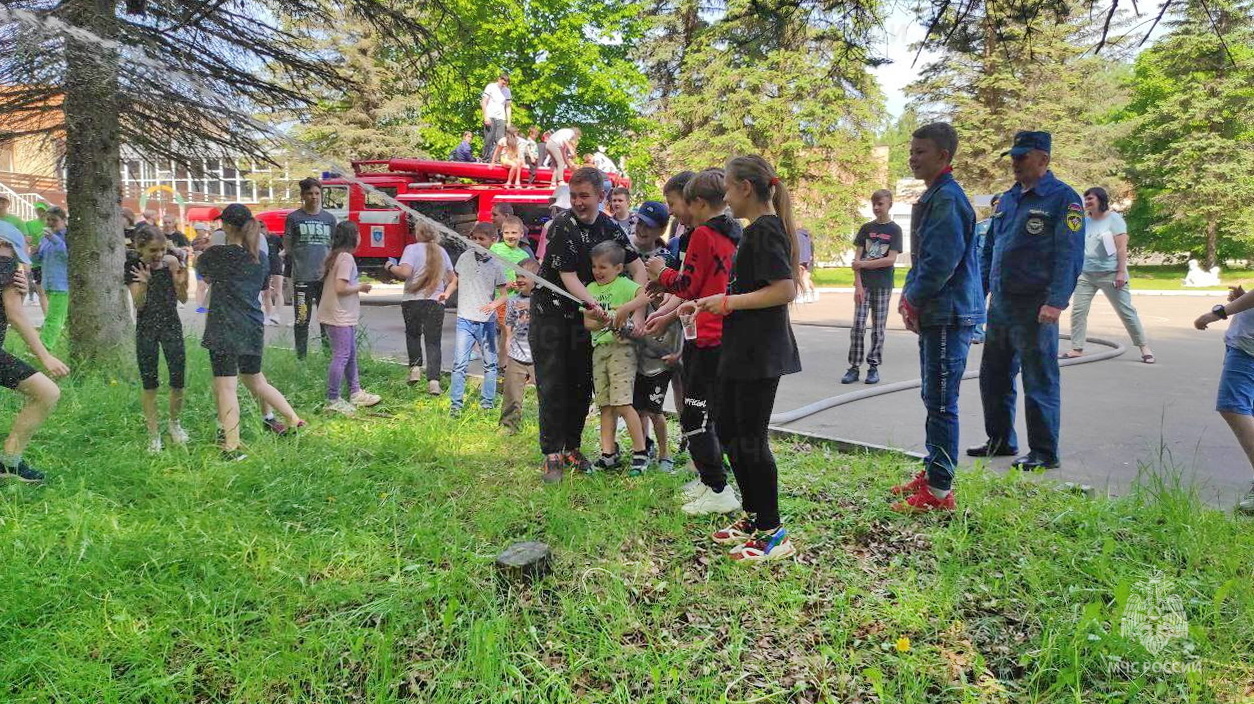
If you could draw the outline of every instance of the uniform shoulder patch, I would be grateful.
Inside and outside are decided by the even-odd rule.
[[[1084,217],[1082,209],[1076,209],[1075,204],[1069,207],[1066,217],[1067,228],[1073,232],[1078,232],[1083,225]]]

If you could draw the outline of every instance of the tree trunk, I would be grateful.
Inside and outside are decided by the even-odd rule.
[[[1206,235],[1206,247],[1204,269],[1209,270],[1218,265],[1217,248],[1217,223],[1214,219],[1210,219],[1207,224]]]
[[[125,256],[120,217],[119,92],[117,52],[96,44],[67,37],[65,46],[67,70],[64,105],[66,132],[66,191],[69,214],[69,259],[70,299],[68,325],[71,357],[90,366],[105,366],[129,359],[134,338],[122,278]],[[66,0],[62,7],[66,21],[111,41],[119,35],[113,0]]]

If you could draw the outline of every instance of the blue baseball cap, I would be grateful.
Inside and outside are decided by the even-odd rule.
[[[1036,131],[1019,131],[1015,136],[1012,148],[1001,154],[1002,158],[1008,155],[1013,157],[1022,156],[1035,149],[1041,150],[1047,153],[1051,151],[1052,138],[1050,132]]]
[[[657,201],[646,201],[637,209],[637,216],[638,220],[651,227],[663,227],[669,219],[669,212],[667,207],[664,203]]]
[[[22,264],[30,265],[31,261],[29,253],[27,249],[27,241],[25,235],[9,222],[5,221],[0,221],[0,240],[11,245],[15,252],[15,255]]]

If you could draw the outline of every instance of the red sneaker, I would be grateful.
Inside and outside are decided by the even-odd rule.
[[[915,493],[905,500],[892,504],[891,509],[900,513],[925,513],[938,510],[945,511],[952,511],[956,509],[955,495],[952,491],[943,499],[937,499],[925,483]]]
[[[921,469],[912,480],[906,483],[891,487],[890,492],[895,495],[909,495],[915,493],[921,488],[925,488],[927,484],[926,479],[926,471]]]

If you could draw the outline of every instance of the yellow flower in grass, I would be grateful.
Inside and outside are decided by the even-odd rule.
[[[895,649],[900,653],[904,653],[910,650],[911,646],[909,638],[905,636],[898,638],[895,644]]]

